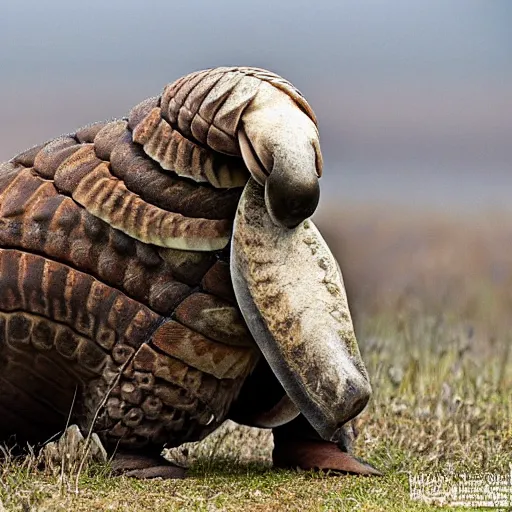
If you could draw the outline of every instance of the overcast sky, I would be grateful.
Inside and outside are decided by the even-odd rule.
[[[393,201],[408,199],[439,204],[459,201],[475,205],[507,205],[512,187],[512,2],[505,0],[410,0],[296,1],[281,0],[249,2],[233,1],[112,0],[77,2],[54,0],[2,0],[0,20],[0,160],[7,159],[22,149],[95,120],[122,115],[141,99],[159,93],[165,84],[190,71],[220,65],[252,65],[272,69],[292,81],[307,97],[319,117],[325,165],[325,193],[352,200]]]

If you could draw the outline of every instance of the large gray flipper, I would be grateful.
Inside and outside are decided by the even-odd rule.
[[[324,439],[335,440],[341,426],[361,412],[369,398],[371,391],[366,370],[357,345],[340,270],[334,257],[314,224],[309,219],[293,230],[274,225],[265,206],[263,189],[252,179],[246,186],[237,211],[231,249],[231,273],[237,300],[247,324],[262,352],[290,398]]]

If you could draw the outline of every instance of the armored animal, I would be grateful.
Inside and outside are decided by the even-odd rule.
[[[285,79],[262,69],[241,67],[211,69],[190,74],[165,87],[161,95],[138,103],[125,118],[94,124],[31,149],[0,165],[0,442],[41,443],[63,431],[70,416],[83,432],[96,432],[108,453],[113,453],[116,470],[138,477],[182,477],[182,471],[159,458],[163,447],[202,439],[227,419],[275,430],[274,462],[277,466],[330,469],[371,474],[376,470],[347,453],[347,423],[362,411],[371,393],[368,376],[358,350],[339,266],[310,219],[318,204],[322,161],[316,117],[301,93]]]

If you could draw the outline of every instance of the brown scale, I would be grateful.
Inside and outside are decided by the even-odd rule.
[[[191,295],[181,302],[175,311],[175,317],[181,323],[214,340],[236,347],[249,347],[253,346],[253,339],[246,326],[238,307],[231,304],[216,296],[199,292]]]
[[[208,271],[204,276],[201,283],[203,290],[213,295],[224,299],[232,304],[236,304],[236,299],[231,280],[229,264],[228,263],[219,259]]]
[[[82,149],[80,144],[73,138],[68,136],[64,136],[58,138],[44,146],[41,149],[35,156],[34,161],[32,165],[35,171],[41,176],[47,179],[53,179],[55,172],[62,162],[63,162],[77,151]]]
[[[106,122],[101,122],[93,123],[84,127],[80,129],[75,133],[75,137],[79,143],[93,143],[98,133],[107,126],[110,122],[104,121]]]

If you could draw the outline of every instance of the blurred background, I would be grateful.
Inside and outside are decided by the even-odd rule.
[[[413,307],[419,295],[428,312],[461,303],[456,312],[471,317],[476,291],[486,283],[500,288],[475,301],[494,300],[508,311],[512,263],[509,255],[512,232],[510,193],[512,185],[512,6],[508,0],[393,0],[269,1],[146,1],[121,0],[76,2],[63,1],[3,0],[0,18],[0,162],[32,145],[97,120],[123,115],[143,98],[160,93],[165,84],[191,71],[221,65],[246,65],[268,68],[286,77],[304,93],[318,116],[325,162],[321,206],[315,217],[342,263],[356,318],[368,311]]]

